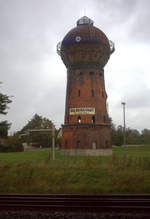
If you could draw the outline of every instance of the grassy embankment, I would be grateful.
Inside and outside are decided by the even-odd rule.
[[[127,159],[124,163],[123,156],[123,148],[115,147],[113,149],[113,156],[107,157],[62,157],[59,151],[56,152],[56,161],[48,160],[48,150],[42,150],[13,153],[0,153],[0,193],[62,193],[80,193],[84,194],[101,193],[150,193],[150,144],[149,146],[131,147],[127,147]]]

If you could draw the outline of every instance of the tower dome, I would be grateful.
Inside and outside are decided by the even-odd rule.
[[[84,16],[77,21],[77,26],[68,32],[61,43],[58,44],[57,50],[67,68],[70,67],[78,66],[80,67],[85,65],[96,66],[102,68],[104,67],[109,59],[110,55],[114,50],[114,47],[111,41],[109,41],[105,34],[99,29],[93,25],[94,23],[91,19],[85,16]]]

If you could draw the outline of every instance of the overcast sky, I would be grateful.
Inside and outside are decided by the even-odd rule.
[[[107,0],[103,1],[97,0],[54,0],[0,0],[0,79],[3,83],[0,88],[0,91],[13,96],[7,116],[1,116],[0,120],[7,120],[12,123],[11,132],[20,130],[33,116],[36,113],[48,118],[54,122],[57,128],[64,122],[65,97],[66,85],[66,69],[61,59],[56,52],[56,46],[63,38],[70,29],[76,26],[76,21],[81,17],[85,15],[94,20],[94,25],[102,30],[107,36],[111,40],[115,43],[116,50],[112,55],[105,68],[105,80],[109,106],[109,114],[116,125],[123,124],[121,101],[126,102],[126,119],[127,127],[140,130],[146,128],[150,129],[150,76],[149,72],[150,66],[150,0]]]

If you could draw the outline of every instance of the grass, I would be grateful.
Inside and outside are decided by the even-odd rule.
[[[48,156],[49,150],[39,150],[22,152],[12,153],[0,153],[0,194],[8,193],[11,194],[17,193],[21,194],[30,193],[34,194],[35,193],[43,194],[49,193],[53,194],[57,193],[66,194],[79,194],[77,193],[86,194],[113,193],[150,193],[150,145],[145,146],[133,146],[127,147],[127,158],[125,163],[124,158],[123,147],[113,147],[113,155],[106,157],[66,157],[60,155],[60,151],[56,151],[56,159],[54,162],[52,159],[48,160]]]

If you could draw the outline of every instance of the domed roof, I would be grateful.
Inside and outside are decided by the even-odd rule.
[[[93,26],[94,22],[90,19],[87,17],[85,16],[83,17],[77,21],[77,27],[76,27],[69,31],[67,35],[64,37],[63,41],[66,40],[76,40],[76,37],[80,37],[81,41],[91,39],[91,41],[95,39],[100,40],[102,42],[104,42],[109,48],[109,41],[104,33],[99,29],[97,27]]]
[[[93,26],[94,22],[89,18],[85,16],[84,16],[77,21],[77,26],[68,32],[59,46],[58,52],[61,56],[62,59],[64,63],[68,68],[69,65],[86,64],[94,64],[99,65],[103,68],[107,62],[109,58],[111,53],[113,52],[108,39],[104,33],[99,29],[97,27]]]

